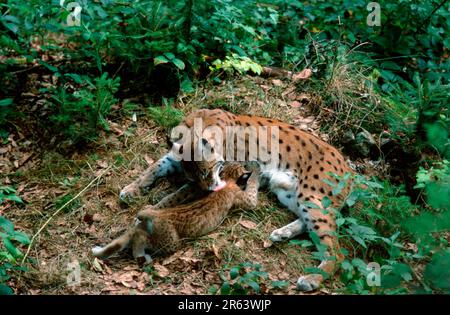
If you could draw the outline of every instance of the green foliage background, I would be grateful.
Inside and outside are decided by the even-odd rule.
[[[81,8],[81,25],[68,27],[65,22],[71,13],[59,0],[30,1],[8,0],[0,3],[0,136],[2,143],[6,142],[15,120],[25,115],[21,101],[24,86],[21,74],[35,70],[57,77],[56,86],[38,91],[47,100],[41,109],[44,129],[70,139],[74,143],[94,141],[100,130],[108,130],[108,119],[115,104],[120,103],[126,86],[133,86],[137,95],[151,86],[156,93],[160,89],[151,76],[156,76],[176,91],[188,94],[195,91],[195,84],[207,80],[220,81],[227,75],[260,72],[262,66],[277,66],[296,71],[308,68],[314,69],[316,78],[301,88],[317,91],[325,96],[326,106],[345,105],[352,109],[348,128],[356,125],[374,133],[389,130],[389,137],[415,152],[430,151],[434,154],[418,172],[416,187],[426,199],[424,205],[411,201],[402,188],[386,182],[371,186],[372,194],[356,193],[351,196],[351,207],[358,199],[369,203],[354,221],[344,218],[339,222],[343,232],[367,253],[372,242],[386,251],[377,258],[391,270],[391,288],[381,293],[399,293],[400,282],[411,280],[410,263],[427,262],[421,292],[448,292],[450,262],[448,250],[449,210],[450,109],[449,60],[450,6],[448,1],[380,0],[381,26],[368,27],[367,22],[367,0],[322,1],[272,0],[262,1],[240,0],[168,0],[164,1],[146,0],[77,0]],[[357,96],[351,88],[335,94],[329,87],[343,65],[349,77],[373,88],[381,105],[374,111],[371,101]],[[343,278],[348,292],[370,293],[364,282],[367,255],[346,260]],[[150,117],[167,129],[177,124],[182,116],[181,112],[170,106],[165,95],[159,95],[156,104],[163,103],[163,107],[147,106]],[[258,276],[251,275],[250,280],[236,289],[225,279],[225,291],[247,292],[247,285],[256,290]],[[417,243],[420,252],[413,254],[398,248],[399,240]],[[19,202],[10,187],[2,186],[0,201]],[[14,264],[14,257],[5,256],[8,251],[0,249],[8,263],[0,268],[4,282],[6,273]],[[14,232],[6,221],[2,221],[2,239],[9,241]],[[49,60],[48,55],[60,58]]]

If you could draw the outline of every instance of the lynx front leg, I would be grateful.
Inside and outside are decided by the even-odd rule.
[[[170,152],[164,156],[153,165],[152,165],[137,179],[130,184],[126,186],[121,190],[120,195],[121,200],[130,199],[139,195],[141,191],[147,189],[155,183],[158,178],[166,177],[177,173],[181,173],[182,170],[180,162],[175,160],[171,152]]]
[[[306,226],[300,217],[299,219],[298,219],[283,227],[273,231],[270,236],[269,239],[273,242],[278,242],[288,240],[293,238],[298,235],[302,234],[306,229]]]

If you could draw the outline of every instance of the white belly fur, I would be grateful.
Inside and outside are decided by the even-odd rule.
[[[280,202],[290,210],[299,215],[298,211],[297,202],[297,191],[298,181],[297,177],[293,175],[293,173],[288,171],[272,170],[263,171],[261,175],[267,179],[269,183],[269,190],[276,194]]]

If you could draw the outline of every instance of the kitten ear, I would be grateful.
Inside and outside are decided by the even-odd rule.
[[[236,184],[239,186],[246,186],[248,181],[252,173],[251,171],[246,171],[236,180]]]
[[[167,133],[166,137],[166,141],[168,145],[169,149],[170,148],[172,147],[174,143],[169,135]]]

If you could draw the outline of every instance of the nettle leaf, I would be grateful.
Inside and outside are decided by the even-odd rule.
[[[294,239],[289,241],[289,245],[298,245],[304,248],[313,246],[314,245],[311,241],[307,240],[300,240]]]
[[[342,226],[345,222],[345,218],[338,218],[336,221],[336,225],[338,226]]]
[[[5,107],[11,105],[13,102],[13,98],[6,98],[1,100],[0,101],[0,107]]]
[[[193,86],[192,82],[186,75],[180,85],[181,90],[185,93],[191,93],[195,91],[194,87]]]
[[[175,58],[170,61],[179,69],[182,70],[186,69],[185,68],[185,64],[182,60]]]
[[[38,60],[38,63],[44,66],[51,71],[56,73],[57,71],[58,73],[58,68],[42,60]]]
[[[230,282],[225,281],[222,285],[220,291],[221,289],[221,295],[229,295],[231,291],[231,287],[229,283]]]
[[[170,60],[175,59],[175,55],[173,53],[167,52],[168,53],[164,53],[164,56],[168,59]]]
[[[5,247],[13,256],[13,257],[18,258],[22,257],[23,255],[20,250],[17,249],[11,241],[7,238],[3,238],[3,240],[2,240]]]
[[[14,229],[14,224],[12,222],[5,218],[1,216],[0,217],[0,228],[2,228],[5,232],[9,234],[13,233]]]
[[[14,292],[10,287],[5,284],[0,284],[0,295],[13,295],[14,293]]]
[[[230,269],[230,278],[233,279],[237,278],[239,275],[239,269],[238,267],[234,267]]]
[[[248,285],[257,293],[259,293],[260,289],[260,287],[258,283],[252,280],[248,280],[247,282],[247,286]]]
[[[333,187],[337,186],[335,184],[328,179],[327,178],[325,178],[323,179],[321,180],[330,186]]]
[[[290,284],[289,283],[288,281],[272,281],[271,283],[272,287],[276,288],[280,288],[281,289],[286,287]]]
[[[15,240],[24,245],[26,245],[30,244],[30,240],[28,236],[24,233],[16,231],[15,231],[10,235],[11,239]]]
[[[169,60],[165,57],[161,55],[154,58],[154,64],[155,66],[160,64],[164,64],[169,62]]]
[[[350,207],[352,206],[358,201],[359,193],[355,191],[354,191],[350,193],[350,194],[345,201],[348,206]]]
[[[450,267],[450,249],[435,252],[432,257],[430,262],[426,266],[424,274],[424,279],[432,285],[433,287],[444,290],[450,290]]]
[[[332,203],[331,199],[327,196],[326,196],[322,199],[321,203],[323,207],[324,208],[328,208],[331,204]]]
[[[19,197],[15,195],[9,195],[4,197],[5,199],[19,203],[23,203],[23,200]]]

